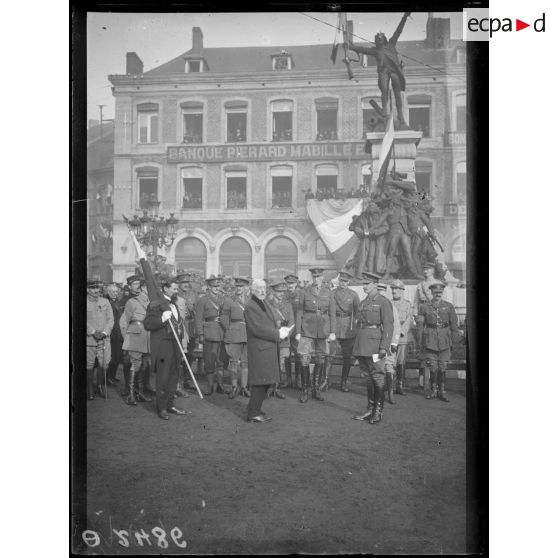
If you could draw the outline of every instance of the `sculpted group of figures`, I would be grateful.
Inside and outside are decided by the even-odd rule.
[[[430,366],[431,392],[427,397],[448,401],[445,390],[445,375],[452,345],[459,335],[454,306],[441,299],[445,284],[434,278],[434,263],[424,265],[424,281],[419,284],[414,305],[404,298],[405,286],[401,279],[391,282],[392,301],[383,295],[388,288],[379,275],[366,271],[362,272],[365,296],[363,300],[348,285],[353,276],[347,271],[339,272],[337,288],[332,289],[323,282],[323,269],[311,269],[312,283],[301,289],[295,274],[276,281],[252,280],[240,277],[235,279],[235,294],[224,296],[222,278],[212,276],[206,280],[206,292],[199,295],[192,289],[191,276],[187,273],[164,281],[162,285],[163,299],[150,304],[143,278],[137,274],[127,278],[128,295],[124,297],[118,285],[110,284],[102,296],[103,283],[91,280],[87,285],[87,396],[90,401],[97,395],[108,397],[104,384],[116,386],[118,365],[122,363],[125,387],[121,394],[129,405],[150,401],[155,395],[158,417],[168,420],[170,414],[186,414],[174,404],[177,396],[188,397],[186,389],[193,387],[169,323],[173,324],[189,362],[193,364],[195,347],[201,343],[207,384],[205,396],[220,392],[231,398],[248,397],[247,420],[253,422],[269,422],[261,407],[266,397],[285,398],[282,388],[300,389],[300,403],[307,403],[310,397],[321,403],[328,388],[333,356],[338,352],[342,354],[341,392],[348,392],[348,377],[355,358],[367,380],[367,411],[353,418],[378,423],[382,418],[385,394],[389,403],[394,403],[394,392],[405,396],[405,365],[409,330],[414,316],[418,327],[417,341],[422,367]],[[231,388],[227,392],[223,382],[225,368],[229,371]],[[155,391],[150,384],[151,372],[156,376]]]
[[[386,179],[383,188],[371,195],[370,199],[360,215],[355,215],[349,228],[359,238],[359,246],[354,262],[355,275],[360,279],[364,271],[381,275],[386,280],[394,277],[418,279],[422,278],[422,267],[425,262],[435,260],[437,253],[433,245],[439,244],[432,225],[430,216],[434,209],[431,198],[416,191],[414,182],[395,179]]]

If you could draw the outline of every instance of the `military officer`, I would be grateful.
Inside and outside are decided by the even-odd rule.
[[[267,296],[267,301],[273,312],[275,321],[278,328],[285,327],[294,328],[294,314],[291,304],[286,300],[285,295],[287,291],[287,284],[284,280],[280,280],[270,281],[270,289]],[[280,375],[285,375],[288,380],[284,383],[276,384],[268,390],[268,397],[273,396],[282,399],[286,397],[280,390],[281,387],[292,386],[292,378],[289,364],[290,348],[290,335],[281,340],[279,346],[279,353]]]
[[[300,389],[302,387],[300,383],[301,373],[301,368],[300,357],[297,350],[298,343],[296,340],[294,330],[289,339],[290,341],[290,357],[286,364],[287,382],[280,388],[293,387]],[[296,319],[296,312],[298,308],[300,289],[297,276],[293,274],[290,274],[284,277],[287,287],[284,297],[286,302],[291,304],[293,314]],[[294,383],[292,379],[292,368],[293,362],[295,370]]]
[[[394,323],[392,306],[389,300],[378,293],[377,284],[381,278],[379,275],[368,272],[363,272],[363,278],[366,282],[364,289],[366,297],[359,305],[357,316],[358,327],[353,348],[353,356],[358,358],[360,367],[367,375],[367,396],[368,406],[365,414],[353,416],[357,420],[367,420],[372,424],[380,422],[383,415],[385,360],[392,341]]]
[[[211,276],[206,280],[207,288],[206,293],[198,299],[195,311],[195,326],[199,343],[203,345],[204,366],[207,377],[207,390],[204,395],[210,396],[215,391],[219,393],[225,393],[223,385],[223,378],[224,350],[222,346],[224,336],[221,321],[221,312],[224,299],[220,292],[222,288],[222,281],[219,277]],[[217,389],[215,389],[215,375],[217,375]]]
[[[191,274],[187,273],[177,275],[176,279],[178,286],[178,295],[176,304],[184,325],[183,348],[186,354],[189,364],[192,365],[194,357],[193,356],[196,344],[195,321],[194,319],[197,296],[192,287],[191,280]],[[194,386],[185,364],[182,360],[179,369],[179,380],[176,394],[183,397],[188,395],[182,388],[193,388]]]
[[[225,298],[222,308],[221,317],[221,323],[224,329],[224,337],[225,349],[229,359],[229,369],[232,387],[228,398],[233,399],[239,393],[247,397],[251,396],[247,387],[248,375],[246,325],[244,315],[245,306],[249,296],[249,290],[250,280],[244,277],[239,277],[234,279],[236,291],[234,295]],[[239,370],[241,386],[239,392],[238,383],[238,378]]]
[[[410,301],[404,298],[405,286],[401,280],[397,279],[392,282],[391,287],[394,307],[397,309],[400,325],[400,333],[397,345],[396,364],[396,387],[395,394],[406,396],[405,383],[405,372],[407,353],[409,331],[413,317],[412,308]]]
[[[301,359],[302,371],[302,391],[299,401],[305,404],[308,400],[308,389],[312,384],[312,396],[319,401],[325,400],[320,392],[320,377],[323,369],[325,357],[329,353],[325,343],[335,341],[336,320],[335,311],[335,303],[332,291],[323,284],[323,268],[313,268],[309,270],[312,276],[312,283],[305,288],[301,289],[296,317],[296,339],[298,343],[298,353]],[[315,364],[311,384],[309,367],[312,356],[314,356]]]
[[[424,366],[431,366],[430,383],[431,393],[427,395],[426,399],[438,398],[445,402],[450,400],[446,397],[445,388],[447,364],[450,358],[453,343],[458,341],[459,335],[457,317],[454,306],[441,298],[446,284],[437,281],[429,286],[432,293],[432,300],[420,305],[417,320],[417,330],[418,344]]]
[[[330,344],[330,353],[326,359],[325,370],[325,379],[320,389],[327,389],[329,374],[332,364],[332,360],[336,353],[339,345],[343,356],[343,363],[342,368],[341,381],[339,389],[344,392],[350,391],[347,385],[347,381],[352,363],[352,352],[355,334],[355,321],[360,301],[358,294],[348,287],[350,279],[353,279],[353,275],[346,271],[340,271],[338,279],[339,281],[338,287],[333,291],[333,295],[336,307],[336,342]]]
[[[104,387],[105,373],[105,368],[111,360],[111,350],[110,339],[107,340],[111,333],[114,323],[113,312],[109,301],[101,295],[102,282],[95,280],[87,280],[87,301],[86,306],[87,316],[86,327],[87,331],[86,348],[87,400],[95,399],[95,390],[103,398],[109,397]],[[96,361],[97,369],[96,388],[94,372]]]
[[[143,324],[149,302],[146,285],[140,275],[132,275],[126,279],[130,289],[131,296],[126,303],[119,324],[124,338],[123,349],[127,351],[131,362],[130,376],[128,380],[128,395],[125,403],[133,406],[137,405],[137,401],[150,403],[151,399],[146,393],[154,391],[149,387],[150,361],[150,352],[149,335]]]
[[[392,340],[385,361],[385,380],[384,393],[387,393],[387,399],[388,403],[395,404],[394,393],[394,382],[396,371],[396,362],[398,342],[401,330],[398,311],[392,300],[388,299],[392,307],[394,324]],[[387,298],[387,293],[388,285],[384,283],[380,282],[377,285],[378,292],[383,296]]]

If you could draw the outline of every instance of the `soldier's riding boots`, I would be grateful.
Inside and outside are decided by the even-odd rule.
[[[292,374],[290,358],[285,356],[284,361],[284,366],[285,370],[286,378],[284,382],[279,383],[278,388],[283,389],[292,387]]]
[[[438,398],[444,402],[449,402],[449,400],[446,395],[445,389],[446,373],[445,371],[439,370],[438,373],[438,386],[439,384]]]
[[[351,368],[351,364],[350,360],[348,361],[344,360],[343,363],[341,381],[339,390],[343,392],[348,392],[350,391],[348,387],[347,386],[347,382],[349,374]]]
[[[210,397],[215,390],[214,374],[212,373],[208,373],[207,376],[207,388],[204,394],[205,395]]]
[[[281,399],[285,399],[286,397],[280,390],[277,384],[273,384],[268,390],[266,396],[267,398],[274,397]]]
[[[107,399],[108,397],[108,393],[105,387],[105,369],[99,365],[97,368],[97,394],[101,396],[102,398]]]
[[[294,387],[298,389],[302,389],[302,365],[298,356],[294,355],[295,356],[291,357],[294,361],[295,369],[295,383]]]
[[[131,363],[125,361],[123,364],[123,369],[124,383],[123,390],[120,395],[125,397],[125,396],[129,395],[130,376],[131,372]]]
[[[135,377],[136,393],[135,393],[137,401],[142,402],[151,402],[152,398],[147,395],[146,390],[146,376],[148,379],[149,375],[150,369],[148,365],[143,364],[139,371],[136,373]]]
[[[396,388],[395,393],[399,395],[406,396],[407,394],[405,388],[405,364],[396,364],[397,377]]]
[[[435,371],[431,369],[430,374],[430,385],[431,393],[428,394],[424,397],[428,400],[435,399],[438,397],[438,392],[437,377],[436,379],[437,374],[436,371]]]
[[[383,415],[384,399],[384,390],[376,388],[374,392],[374,406],[373,413],[369,420],[370,424],[380,423]]]
[[[225,389],[223,384],[223,380],[224,372],[221,368],[220,370],[217,370],[217,386],[216,393],[221,393],[225,394],[228,393]]]
[[[364,414],[358,415],[353,416],[353,419],[357,420],[361,420],[363,421],[369,418],[373,414],[374,406],[374,399],[375,391],[373,382],[368,381],[366,386],[367,388],[367,400],[368,398],[367,409]]]
[[[329,378],[332,366],[332,361],[328,356],[324,362],[322,366],[322,373],[319,382],[320,382],[319,387],[320,391],[328,391],[329,387]]]
[[[385,387],[385,389],[387,393],[387,399],[388,403],[392,404],[392,405],[396,403],[394,397],[394,391],[393,387],[394,381],[394,375],[391,373],[387,373],[386,371],[385,378],[386,382]]]
[[[301,365],[301,383],[302,387],[301,388],[302,392],[299,399],[300,403],[306,403],[308,400],[308,390],[310,383],[310,376],[309,365]]]
[[[95,399],[95,392],[94,369],[86,369],[86,376],[87,396],[87,400],[91,400]]]
[[[132,369],[130,369],[128,385],[128,395],[126,401],[127,405],[137,405],[137,401],[135,395],[135,389],[136,377],[139,373],[139,371],[135,371]]]
[[[312,376],[312,397],[319,401],[324,401],[324,397],[320,394],[320,382],[322,373],[326,365],[325,363],[315,364]]]

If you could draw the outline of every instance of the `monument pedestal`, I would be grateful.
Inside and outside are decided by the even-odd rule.
[[[422,137],[422,132],[413,130],[402,130],[394,132],[394,145],[391,159],[387,170],[391,170],[395,166],[395,171],[407,174],[407,180],[415,182],[415,163],[417,152],[417,147]],[[377,181],[379,173],[379,159],[381,151],[382,142],[386,132],[369,132],[365,135],[371,148],[372,168],[372,185]]]

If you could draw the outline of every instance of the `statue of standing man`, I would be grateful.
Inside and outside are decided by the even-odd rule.
[[[403,30],[406,20],[409,16],[411,12],[406,12],[403,16],[398,26],[389,41],[381,31],[375,35],[375,47],[365,47],[355,46],[350,39],[349,46],[350,50],[358,53],[367,54],[375,57],[377,62],[378,82],[378,86],[381,92],[381,100],[383,113],[387,115],[387,108],[389,97],[389,82],[391,78],[392,87],[394,94],[397,113],[397,119],[402,125],[406,125],[402,111],[402,103],[401,92],[405,91],[406,83],[401,67],[401,63],[395,46]]]

